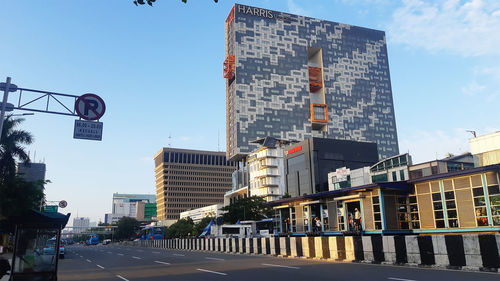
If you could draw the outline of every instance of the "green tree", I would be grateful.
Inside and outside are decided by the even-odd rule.
[[[193,234],[193,230],[194,224],[192,219],[188,217],[187,219],[180,219],[166,229],[166,238],[170,239],[175,238],[184,238],[189,236]]]
[[[28,145],[32,143],[34,139],[31,133],[21,130],[15,129],[25,120],[21,118],[17,119],[7,116],[3,122],[3,128],[1,133],[0,148],[0,179],[1,183],[7,183],[15,179],[16,173],[16,160],[25,164],[29,164],[30,160],[28,154],[27,154],[23,145]]]
[[[115,234],[115,238],[119,240],[129,240],[135,238],[137,235],[137,233],[140,229],[140,223],[135,218],[127,217],[122,217],[117,223],[117,228]]]
[[[43,193],[45,181],[28,182],[18,176],[6,183],[0,184],[0,218],[9,219],[14,216],[18,215],[27,210],[34,209],[38,210],[44,199],[44,193]]]
[[[223,214],[223,218],[224,222],[233,224],[240,220],[259,220],[273,216],[272,215],[272,208],[265,204],[267,202],[261,197],[257,196],[248,197],[239,199],[229,205],[222,208],[222,210],[227,212]]]
[[[215,217],[203,217],[201,221],[195,224],[194,225],[192,235],[194,236],[198,236],[202,233],[204,228],[211,222],[209,221],[215,220]]]

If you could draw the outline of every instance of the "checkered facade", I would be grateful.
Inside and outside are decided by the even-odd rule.
[[[387,52],[384,32],[365,28],[235,4],[233,16],[226,23],[226,55],[235,57],[235,71],[233,77],[226,79],[227,158],[237,159],[256,149],[257,145],[250,144],[249,141],[268,136],[282,139],[303,140],[312,137],[319,137],[373,142],[377,142],[380,159],[399,154]],[[311,104],[315,103],[310,94],[308,63],[308,51],[311,47],[321,49],[322,55],[322,69],[324,89],[324,102],[327,107],[328,121],[323,130],[315,130],[311,118]]]

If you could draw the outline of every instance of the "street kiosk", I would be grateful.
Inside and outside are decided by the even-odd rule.
[[[58,213],[48,213],[31,210],[14,220],[16,225],[14,251],[12,259],[12,267],[10,281],[22,281],[26,280],[35,281],[48,281],[57,280],[57,269],[59,256],[60,236],[62,230],[69,220],[70,214],[65,215]]]

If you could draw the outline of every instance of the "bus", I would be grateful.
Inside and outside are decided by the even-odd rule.
[[[85,242],[87,242],[87,245],[98,245],[99,243],[99,239],[97,235],[95,234],[90,234],[89,239]]]
[[[164,227],[158,227],[150,226],[152,227],[147,227],[142,229],[140,232],[140,240],[161,240],[165,239]]]

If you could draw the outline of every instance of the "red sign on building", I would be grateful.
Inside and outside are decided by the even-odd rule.
[[[302,146],[298,146],[294,148],[293,148],[289,150],[288,149],[288,154],[291,154],[302,150]]]

